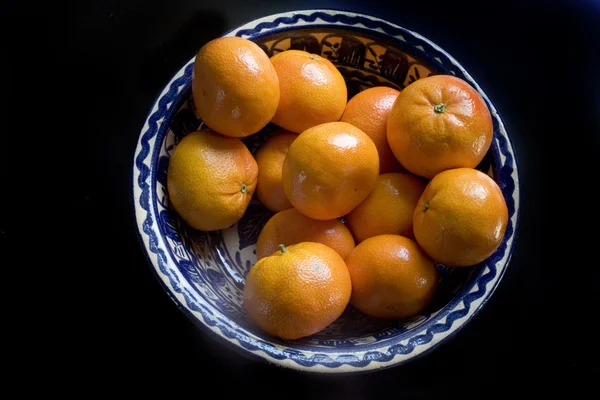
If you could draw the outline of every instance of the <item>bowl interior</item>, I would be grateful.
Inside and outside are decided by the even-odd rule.
[[[175,113],[170,120],[168,133],[162,138],[155,163],[154,179],[159,227],[171,257],[176,260],[181,273],[196,293],[228,319],[262,339],[275,344],[283,344],[282,340],[266,335],[250,324],[242,306],[242,295],[246,274],[256,261],[255,243],[262,227],[273,214],[254,199],[241,220],[229,229],[213,232],[198,231],[187,226],[169,206],[166,182],[169,157],[179,140],[190,132],[202,127],[202,122],[195,116],[189,83],[184,88]],[[336,65],[346,80],[349,98],[364,89],[375,86],[389,86],[400,90],[415,80],[434,74],[448,73],[437,60],[416,57],[410,48],[399,41],[393,42],[374,32],[365,30],[315,26],[305,29],[286,30],[268,34],[254,39],[269,56],[288,49],[299,49],[322,55]],[[435,300],[422,314],[406,320],[386,321],[367,317],[350,306],[338,320],[318,334],[292,342],[285,342],[286,346],[328,349],[354,348],[358,345],[368,345],[382,340],[406,335],[420,327],[445,308],[470,281],[481,272],[481,266],[453,269],[439,265],[441,280]],[[280,128],[269,124],[260,132],[243,140],[253,153]],[[477,168],[493,176],[496,166],[491,151]]]

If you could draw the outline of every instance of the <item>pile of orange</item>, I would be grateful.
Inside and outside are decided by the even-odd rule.
[[[345,80],[333,64],[322,56],[295,50],[283,51],[269,58],[255,43],[241,38],[219,38],[203,46],[196,57],[192,86],[196,112],[209,129],[194,132],[182,139],[173,152],[168,171],[168,193],[173,208],[193,229],[214,230],[230,227],[242,217],[253,195],[275,214],[262,229],[256,245],[257,261],[247,275],[243,304],[251,320],[265,332],[289,340],[316,334],[337,319],[349,304],[371,317],[392,319],[407,318],[422,312],[434,298],[439,279],[436,262],[451,267],[470,267],[487,259],[501,244],[508,221],[507,207],[500,189],[491,177],[476,168],[489,150],[493,135],[491,115],[483,98],[466,82],[450,75],[435,75],[413,82],[401,92],[387,87],[373,87],[348,100]],[[253,157],[240,138],[254,134],[270,123],[280,126],[282,131],[268,140]]]

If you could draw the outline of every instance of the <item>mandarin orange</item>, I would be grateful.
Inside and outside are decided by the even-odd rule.
[[[476,90],[462,79],[447,75],[434,75],[414,82],[404,89],[398,97],[388,118],[387,131],[388,142],[393,152],[404,168],[415,174],[430,179],[443,170],[461,167],[474,168],[481,162],[491,145],[493,131],[491,115],[484,100]]]
[[[256,44],[246,39],[235,37],[225,37],[212,40],[200,49],[195,59],[192,83],[192,92],[197,114],[209,128],[223,135],[234,137],[244,137],[256,133],[270,122],[278,107],[280,95],[279,79],[266,53]]]
[[[288,246],[302,242],[315,242],[324,244],[335,250],[344,260],[355,247],[354,238],[346,226],[339,219],[325,220],[315,220],[304,215],[294,208],[290,208],[279,212],[270,218],[262,229],[258,237],[256,245],[256,250],[257,260],[270,255],[275,252],[280,244]]]
[[[418,201],[426,186],[426,182],[410,173],[390,173],[380,175],[377,179],[376,185],[368,197],[347,215],[345,217],[345,222],[357,242],[360,242],[370,237],[385,234],[396,234],[413,238],[413,214]]]
[[[458,168],[444,171],[435,176],[428,184],[415,209],[413,217],[413,226],[415,237],[420,246],[435,260],[449,267],[472,266],[488,258],[501,244],[508,223],[508,212],[506,203],[501,190],[494,180],[484,173],[470,168]]]
[[[317,125],[328,122],[338,121],[342,115],[347,101],[347,90],[345,82],[340,72],[330,61],[318,55],[298,50],[286,50],[271,57],[271,61],[278,75],[280,84],[280,101],[272,122],[287,130],[298,133]]]
[[[438,282],[438,272],[434,263],[413,240],[397,235],[382,235],[369,238],[358,245],[348,257],[346,261],[352,282],[351,304],[364,313],[372,317],[388,319],[406,318],[416,315],[429,305],[435,293]]]
[[[388,116],[396,99],[400,92],[392,88],[380,86],[367,89],[357,94],[348,101],[343,115],[340,120],[351,124],[362,130],[372,139],[376,146],[378,151],[380,163],[380,174],[391,172],[398,172],[403,170],[397,159],[389,146],[386,133]]]
[[[282,167],[290,145],[296,139],[298,135],[291,133],[280,133],[275,135],[262,145],[256,154],[256,159],[258,166],[258,181],[256,191],[256,195],[260,202],[272,211],[277,212],[293,207],[287,199],[283,190],[282,173]]]
[[[375,185],[379,170],[379,160],[377,150],[372,140],[363,132],[349,123],[341,122],[332,122],[315,126],[301,133],[291,145],[283,166],[283,183],[286,196],[293,206],[303,214],[314,219],[327,220],[341,217],[349,212],[366,198]]]
[[[179,215],[193,228],[206,231],[222,229],[234,224],[242,217],[253,195],[256,186],[258,170],[256,162],[250,152],[240,139],[227,137],[208,131],[195,131],[184,137],[175,148],[169,162],[167,181],[170,203]]]
[[[314,334],[324,329],[341,315],[349,301],[352,288],[348,269],[339,254],[327,246],[319,243],[304,242],[287,247],[282,246],[280,251],[260,260],[251,268],[246,280],[243,299],[244,307],[253,322],[266,332],[284,339],[293,340]]]

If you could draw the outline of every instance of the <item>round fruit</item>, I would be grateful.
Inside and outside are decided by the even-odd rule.
[[[280,96],[279,79],[268,57],[258,45],[246,39],[234,37],[213,39],[201,48],[195,60],[192,83],[193,98],[198,115],[208,127],[221,134],[233,137],[243,137],[256,133],[270,122],[277,109]]]
[[[193,228],[206,231],[218,230],[231,226],[242,217],[252,197],[256,185],[258,169],[256,162],[247,148],[239,139],[226,137],[207,131],[195,131],[184,137],[174,150],[169,163],[167,182],[170,203],[179,215]]]
[[[449,267],[472,266],[486,259],[495,251],[502,241],[508,221],[507,205],[499,187],[488,175],[470,168],[459,168],[442,172],[434,177],[428,184],[415,209],[413,218],[415,238],[421,247],[435,260]]]
[[[427,185],[423,180],[409,173],[390,173],[378,176],[375,187],[365,200],[345,217],[345,222],[358,243],[370,237],[385,234],[396,234],[413,238],[413,214],[418,201]]]
[[[280,244],[288,246],[302,242],[315,242],[324,244],[335,250],[344,260],[355,247],[354,239],[346,226],[337,219],[327,220],[315,220],[305,216],[293,208],[279,212],[271,217],[260,232],[256,245],[256,251],[257,259],[261,259],[274,253],[278,249]]]
[[[286,197],[283,189],[282,176],[282,167],[290,145],[296,139],[298,135],[293,133],[283,133],[274,136],[263,145],[261,147],[256,154],[256,160],[259,168],[256,194],[260,202],[272,211],[277,212],[293,207]]]
[[[272,122],[290,131],[298,133],[317,125],[328,122],[339,121],[347,102],[347,90],[345,82],[341,74],[330,61],[314,54],[298,50],[288,50],[271,57],[271,61],[277,73],[280,83],[280,101]]]
[[[346,261],[352,282],[351,304],[362,312],[372,317],[390,319],[406,318],[416,315],[429,305],[435,293],[438,282],[438,272],[434,263],[419,247],[413,240],[397,235],[380,235],[368,239],[358,245],[348,257]]]
[[[303,242],[286,248],[282,245],[279,252],[258,261],[249,272],[244,290],[244,306],[252,321],[267,333],[289,340],[305,337],[321,331],[340,316],[349,302],[351,291],[351,283],[349,273],[344,261],[334,250],[320,243]]]
[[[491,145],[493,130],[491,116],[485,102],[476,90],[463,80],[450,75],[435,75],[415,81],[402,91],[396,101],[388,118],[387,131],[388,142],[393,152],[402,165],[410,172],[430,179],[443,170],[461,167],[475,168],[482,160]]]
[[[378,151],[380,163],[380,174],[399,171],[403,170],[388,144],[386,133],[388,116],[396,99],[400,92],[392,88],[380,86],[367,89],[357,94],[351,99],[347,103],[344,113],[341,118],[341,121],[350,123],[363,131],[372,139],[376,146]]]
[[[364,200],[374,187],[379,170],[379,163],[377,150],[373,142],[364,132],[350,124],[343,122],[332,122],[313,127],[300,134],[290,147],[283,166],[283,183],[286,196],[301,213],[314,219],[327,220],[341,217],[349,212]]]

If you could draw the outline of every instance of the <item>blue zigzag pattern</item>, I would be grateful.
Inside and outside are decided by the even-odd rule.
[[[399,343],[391,345],[387,351],[369,351],[361,358],[351,354],[337,355],[336,359],[321,353],[308,357],[302,351],[288,348],[281,350],[266,342],[250,338],[232,327],[229,322],[216,317],[209,308],[197,301],[192,293],[184,289],[177,275],[168,268],[166,253],[158,245],[157,234],[152,228],[154,221],[150,203],[151,187],[145,182],[151,176],[152,170],[144,161],[151,152],[149,142],[153,137],[158,135],[156,143],[162,140],[167,130],[167,124],[159,126],[158,122],[162,117],[166,122],[178,107],[177,100],[179,88],[189,83],[192,75],[193,63],[186,67],[183,75],[172,82],[164,95],[159,97],[157,110],[148,117],[148,128],[140,140],[141,149],[135,159],[135,166],[140,173],[136,183],[141,190],[139,204],[146,214],[143,224],[143,233],[148,237],[150,251],[157,255],[159,271],[168,278],[171,288],[185,298],[185,306],[181,305],[175,297],[171,296],[182,310],[189,313],[186,308],[200,313],[207,325],[218,328],[225,337],[236,340],[240,346],[253,352],[262,351],[276,360],[290,359],[305,367],[320,365],[330,368],[337,368],[343,365],[350,365],[354,367],[364,367],[373,362],[384,362],[392,360],[398,354],[406,355],[412,352],[418,346],[424,345],[432,341],[435,335],[450,330],[455,321],[468,315],[472,303],[486,294],[485,286],[497,276],[495,265],[507,251],[506,239],[501,245],[495,255],[484,263],[490,271],[478,277],[475,283],[479,288],[475,291],[468,293],[472,286],[464,288],[462,301],[464,308],[445,314],[446,322],[438,323],[445,315],[441,312],[431,321],[425,324],[426,332],[409,339],[405,346]],[[362,16],[350,16],[343,14],[330,14],[319,11],[311,14],[296,14],[291,17],[280,17],[271,22],[260,23],[255,28],[239,30],[236,36],[258,35],[262,30],[275,28],[281,25],[292,25],[301,20],[314,23],[318,18],[330,23],[339,22],[352,26],[360,23],[369,28],[380,28],[385,32],[392,35],[403,35],[407,40],[411,39],[441,59],[446,59],[446,55],[434,49],[426,42],[412,36],[409,31],[378,21],[374,21]],[[506,158],[503,166],[498,172],[499,180],[505,182],[501,188],[505,195],[509,212],[509,222],[506,232],[506,238],[510,237],[514,230],[511,219],[515,213],[515,204],[512,195],[515,189],[515,182],[512,178],[515,163],[506,138],[500,134],[496,134],[499,150]],[[494,132],[499,133],[499,121],[494,117]],[[457,303],[450,308],[458,307]]]

